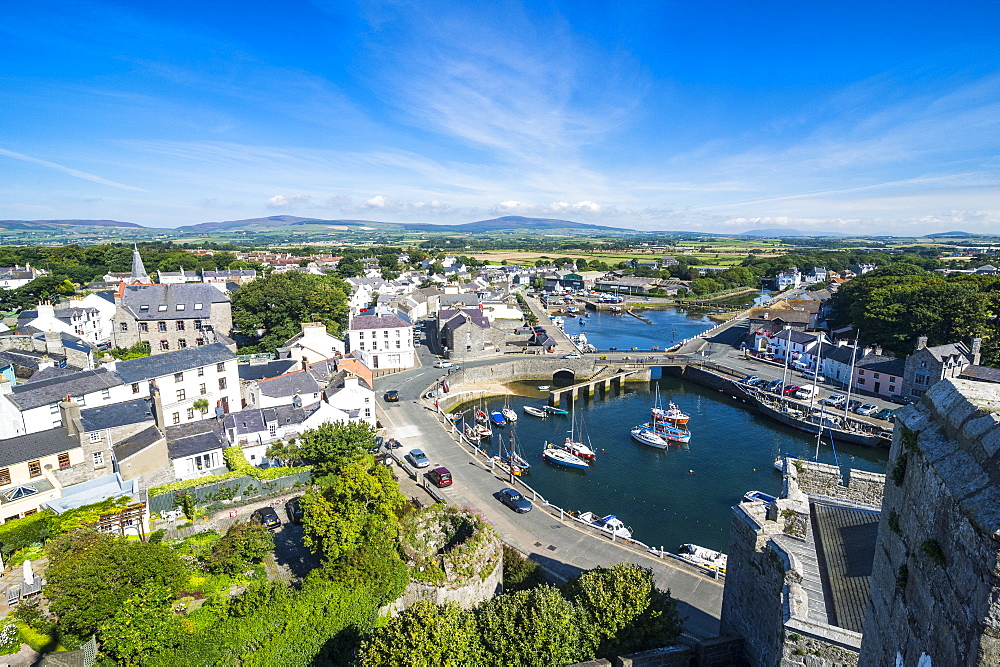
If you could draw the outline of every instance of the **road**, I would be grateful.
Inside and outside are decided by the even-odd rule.
[[[621,546],[598,534],[559,519],[537,506],[528,514],[517,515],[499,503],[494,494],[510,484],[494,476],[487,467],[454,441],[445,429],[431,403],[420,398],[421,394],[445,372],[432,367],[434,358],[423,345],[418,350],[422,367],[378,379],[376,388],[381,421],[388,435],[401,441],[404,452],[415,447],[421,448],[431,460],[431,468],[444,465],[453,473],[454,485],[441,491],[449,503],[474,509],[497,529],[504,541],[542,565],[551,576],[562,581],[591,568],[623,562],[632,562],[652,569],[658,586],[669,590],[678,601],[682,615],[687,616],[685,631],[698,638],[718,635],[723,583],[675,560],[657,558],[642,551]],[[383,401],[384,391],[395,388],[400,394],[400,402],[387,404]],[[462,365],[471,366],[503,363],[502,359],[489,359]]]

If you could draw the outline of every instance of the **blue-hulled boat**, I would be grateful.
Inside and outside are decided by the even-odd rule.
[[[490,412],[490,417],[493,422],[496,426],[506,426],[507,421],[502,412],[498,411]]]
[[[541,409],[550,414],[564,416],[569,415],[568,411],[557,407],[549,406],[543,406]]]

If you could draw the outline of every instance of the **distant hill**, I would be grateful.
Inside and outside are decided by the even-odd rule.
[[[770,229],[753,230],[734,235],[735,237],[770,238],[797,237],[814,237],[818,238],[837,237],[849,237],[855,235],[835,232],[817,232],[805,231],[788,228],[774,228]]]
[[[228,231],[245,229],[249,227],[259,227],[263,225],[269,225],[273,227],[273,223],[294,224],[316,221],[316,218],[307,218],[285,215],[229,221],[207,222],[177,227],[176,231],[187,232],[185,231],[202,232]]]
[[[43,230],[48,230],[64,226],[112,227],[131,228],[144,228],[144,226],[135,223],[110,220],[90,220],[69,219],[65,220],[0,220],[0,229],[6,229],[29,230],[35,228]]]
[[[445,231],[474,234],[484,232],[511,231],[564,230],[593,231],[634,231],[622,228],[581,223],[561,219],[539,218],[534,218],[519,216],[505,216],[496,218],[455,225],[446,225],[415,223],[402,223],[401,226],[409,230]]]
[[[962,231],[952,231],[950,232],[945,232],[923,235],[927,238],[959,237],[963,238],[976,237],[981,235]]]

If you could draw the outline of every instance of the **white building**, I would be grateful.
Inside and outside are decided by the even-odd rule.
[[[328,333],[325,324],[317,322],[302,322],[301,331],[278,348],[281,357],[287,351],[289,357],[300,361],[304,359],[310,362],[314,362],[343,355],[346,351],[344,340]]]
[[[802,283],[802,276],[797,268],[793,268],[788,271],[778,274],[775,278],[776,289],[780,291],[789,288],[798,288]]]
[[[26,264],[23,268],[19,266],[0,268],[0,289],[13,290],[18,288],[24,285],[38,277],[46,274],[45,270],[40,270],[30,266],[30,264]]]
[[[324,394],[326,400],[330,405],[348,415],[350,420],[360,420],[376,427],[375,404],[375,391],[355,375],[347,371],[341,371],[336,375],[332,377]]]
[[[363,363],[372,369],[397,368],[410,368],[414,366],[414,346],[412,326],[410,322],[397,315],[360,315],[352,317],[350,327],[347,333],[349,349],[359,354]]]
[[[18,325],[34,327],[39,330],[72,334],[92,345],[109,341],[112,333],[112,322],[116,309],[113,298],[107,299],[97,293],[92,293],[82,298],[76,297],[69,301],[54,306],[48,303],[39,304],[33,311],[23,311],[18,317]]]

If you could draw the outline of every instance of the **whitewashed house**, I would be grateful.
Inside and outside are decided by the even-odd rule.
[[[352,317],[350,327],[347,333],[349,350],[358,354],[363,362],[371,369],[398,368],[402,369],[414,367],[415,352],[412,327],[410,322],[397,315],[359,315]]]

